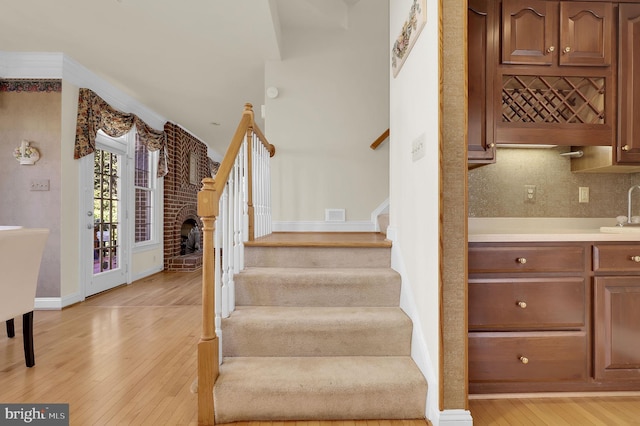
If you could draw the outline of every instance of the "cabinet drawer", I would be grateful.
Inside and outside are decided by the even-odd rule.
[[[534,329],[542,330],[549,329],[579,329],[585,326],[585,282],[583,278],[569,278],[529,279],[525,278],[515,279],[471,279],[468,284],[469,298],[468,318],[470,330],[511,330]]]
[[[585,246],[574,245],[562,246],[537,246],[533,245],[523,246],[487,246],[469,245],[468,254],[468,263],[469,273],[532,272],[583,272],[585,265]]]
[[[546,381],[575,380],[584,380],[588,377],[587,358],[588,348],[586,334],[579,332],[556,332],[538,333],[534,332],[512,333],[480,333],[469,333],[469,380],[473,382]]]
[[[620,244],[610,245],[598,244],[593,246],[593,267],[595,272],[636,272],[640,273],[640,245],[636,244]]]

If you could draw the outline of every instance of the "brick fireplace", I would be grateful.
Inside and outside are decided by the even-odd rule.
[[[184,254],[183,235],[184,223],[195,224],[201,229],[201,223],[197,213],[197,194],[201,187],[201,179],[211,176],[212,161],[207,157],[207,148],[205,144],[189,133],[174,123],[167,123],[164,129],[167,135],[167,148],[169,172],[164,179],[164,269],[178,271],[193,271],[199,269],[202,265],[202,252]]]

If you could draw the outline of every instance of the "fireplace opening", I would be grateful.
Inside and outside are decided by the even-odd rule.
[[[201,250],[200,245],[201,236],[199,228],[197,222],[193,219],[186,219],[181,226],[181,232],[180,251],[180,255],[190,254],[198,252]]]

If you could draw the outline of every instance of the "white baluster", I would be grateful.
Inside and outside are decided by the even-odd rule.
[[[221,246],[220,229],[218,225],[221,221],[217,220],[215,225],[214,236],[214,283],[215,305],[215,326],[216,334],[219,339],[219,363],[222,364],[222,332],[221,328],[222,310],[222,292],[221,285],[222,287],[221,272],[221,259],[220,255],[221,251]]]
[[[226,319],[229,315],[228,298],[228,270],[227,266],[228,260],[228,251],[227,236],[229,228],[229,223],[227,210],[229,202],[229,186],[226,185],[220,200],[220,204],[221,206],[218,220],[221,226],[221,245],[222,249],[221,278],[221,283],[222,317]]]

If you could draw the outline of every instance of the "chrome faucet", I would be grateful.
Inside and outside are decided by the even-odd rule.
[[[628,209],[627,224],[631,224],[632,222],[632,202],[631,197],[634,189],[639,188],[640,188],[640,185],[633,185],[628,191]]]

